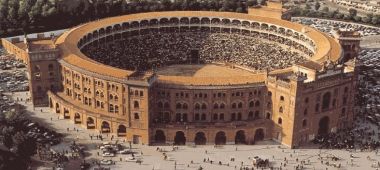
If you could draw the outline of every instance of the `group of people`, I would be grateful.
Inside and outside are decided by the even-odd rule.
[[[320,144],[320,148],[327,149],[345,149],[349,150],[358,149],[362,151],[377,151],[380,147],[380,142],[378,138],[376,138],[376,131],[368,127],[356,127],[358,128],[340,130],[339,132],[335,133],[330,133],[326,135],[323,135],[317,136],[314,142]]]
[[[257,70],[271,70],[289,67],[295,63],[306,61],[306,55],[295,49],[297,47],[291,48],[284,42],[282,46],[279,38],[278,41],[272,41],[267,37],[269,39],[263,39],[258,36],[247,36],[237,33],[213,33],[198,31],[200,32],[193,32],[151,33],[144,35],[137,35],[129,37],[126,39],[116,40],[105,45],[94,46],[88,45],[81,50],[84,54],[98,62],[122,69],[133,70],[148,70],[174,64],[201,64],[217,62],[224,63],[231,63],[251,68]]]

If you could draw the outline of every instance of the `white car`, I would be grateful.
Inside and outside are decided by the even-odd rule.
[[[136,161],[136,158],[131,156],[128,156],[124,159],[127,161]]]
[[[134,153],[128,149],[125,149],[117,152],[120,154],[129,154]]]
[[[100,161],[100,164],[105,165],[109,165],[113,164],[113,161],[112,160],[108,160],[104,159]]]
[[[105,152],[101,155],[104,157],[113,157],[116,155],[114,153],[106,152]]]

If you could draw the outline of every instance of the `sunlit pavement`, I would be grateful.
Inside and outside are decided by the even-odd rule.
[[[107,158],[117,162],[115,165],[105,166],[114,169],[143,170],[159,169],[162,170],[182,169],[197,170],[200,166],[205,170],[215,169],[222,170],[240,169],[241,166],[246,167],[252,167],[252,162],[251,157],[258,156],[264,159],[269,159],[272,167],[277,168],[286,163],[286,167],[282,166],[282,169],[295,169],[296,165],[301,165],[302,160],[305,164],[302,166],[306,169],[318,169],[322,170],[331,169],[359,169],[363,170],[372,169],[376,169],[377,165],[380,160],[380,152],[377,156],[375,152],[352,152],[341,150],[297,149],[291,150],[270,141],[266,141],[259,145],[226,145],[221,148],[215,148],[211,145],[203,146],[180,146],[178,150],[172,152],[172,146],[158,147],[167,152],[168,160],[163,160],[163,152],[156,151],[158,146],[132,145],[133,150],[137,152],[136,157],[141,157],[143,162],[139,164],[135,162],[126,162],[127,155],[121,155],[119,154],[112,158]],[[51,112],[49,108],[33,108],[30,103],[25,104],[24,100],[28,97],[25,92],[13,93],[13,99],[19,98],[19,103],[26,106],[33,120],[52,128],[58,132],[67,135],[61,144],[53,147],[53,149],[59,152],[68,149],[68,145],[74,141],[87,147],[88,155],[85,160],[104,159],[100,156],[97,156],[99,151],[96,147],[96,145],[106,141],[110,141],[112,133],[107,136],[103,134],[106,140],[100,141],[93,137],[91,141],[90,136],[100,134],[94,130],[87,130],[79,125],[75,125],[72,121],[59,118],[57,114]],[[114,138],[112,142],[118,141],[123,144],[124,138]],[[340,158],[338,162],[327,158],[333,156]],[[340,164],[341,168],[333,167]],[[352,153],[355,158],[349,158]],[[122,145],[129,146],[128,142]],[[320,160],[318,155],[324,159]],[[235,157],[235,161],[230,160]],[[284,160],[286,156],[287,162]],[[70,164],[66,166],[74,166]]]

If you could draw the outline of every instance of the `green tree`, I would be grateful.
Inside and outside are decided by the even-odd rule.
[[[314,8],[315,10],[319,10],[321,6],[319,2],[316,2]]]
[[[247,3],[247,4],[249,7],[256,6],[258,5],[258,1],[256,0],[248,0]]]
[[[376,15],[372,17],[371,23],[375,25],[376,25],[380,23],[380,16],[378,15]]]
[[[328,7],[324,7],[322,10],[322,11],[327,13],[328,11],[329,13],[329,8]]]
[[[362,17],[362,22],[367,23],[371,22],[371,18],[367,17]]]
[[[353,18],[357,15],[357,10],[353,8],[350,8],[349,11],[349,15],[352,19]]]
[[[305,7],[305,9],[310,10],[311,8],[312,7],[308,4],[306,4]]]
[[[27,159],[28,159],[36,153],[36,143],[34,139],[25,135],[24,132],[20,131],[15,134],[12,139],[13,139],[14,146],[11,151],[15,153],[22,158]]]

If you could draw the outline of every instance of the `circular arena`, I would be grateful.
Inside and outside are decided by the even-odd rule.
[[[147,144],[253,144],[263,140],[273,139],[289,146],[310,140],[309,135],[323,133],[343,123],[334,121],[334,117],[321,114],[316,117],[304,118],[296,118],[297,113],[305,110],[296,102],[310,101],[314,105],[314,93],[308,92],[310,96],[296,94],[296,89],[308,81],[317,80],[309,76],[312,71],[301,70],[313,70],[314,77],[329,63],[339,63],[344,56],[352,55],[343,52],[339,41],[311,28],[284,20],[245,14],[218,12],[178,11],[135,14],[103,19],[78,26],[64,33],[55,40],[55,44],[60,50],[60,72],[62,79],[60,90],[49,92],[49,106],[58,114],[90,129],[94,129],[102,133],[109,133],[125,136],[128,141]],[[308,130],[296,138],[294,134],[296,126],[308,126]],[[322,95],[323,100],[329,100],[334,96]],[[352,86],[348,80],[341,86]],[[321,102],[321,107],[327,104]]]

